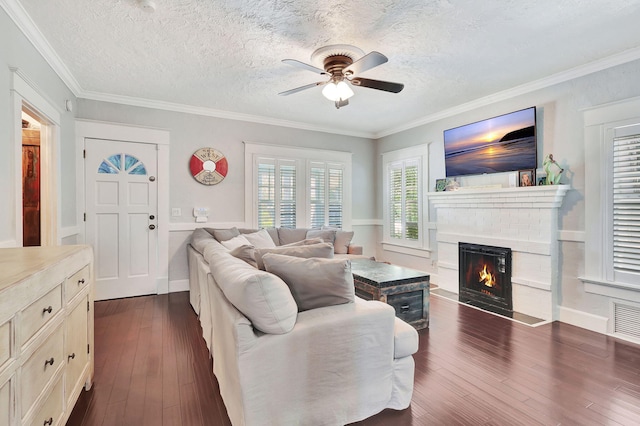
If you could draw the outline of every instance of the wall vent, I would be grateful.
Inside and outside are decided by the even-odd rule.
[[[628,338],[628,339],[640,342],[640,306],[636,306],[614,302],[614,334],[622,338]]]

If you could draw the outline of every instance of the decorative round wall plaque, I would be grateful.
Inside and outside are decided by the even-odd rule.
[[[192,176],[200,183],[206,185],[214,185],[219,183],[225,178],[228,171],[228,164],[225,156],[219,151],[213,148],[200,148],[191,157],[189,165]]]

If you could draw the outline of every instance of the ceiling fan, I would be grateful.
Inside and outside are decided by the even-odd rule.
[[[404,84],[358,77],[361,73],[387,62],[388,58],[377,51],[373,51],[365,55],[362,50],[354,46],[343,44],[322,47],[313,52],[311,56],[311,62],[320,66],[311,65],[294,59],[285,59],[281,62],[325,76],[329,76],[328,80],[309,84],[279,93],[279,95],[285,96],[318,86],[325,86],[322,92],[324,96],[335,103],[336,109],[348,105],[348,100],[354,93],[349,86],[350,85],[397,93],[403,90]]]

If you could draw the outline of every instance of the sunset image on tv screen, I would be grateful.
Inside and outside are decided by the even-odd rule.
[[[527,169],[533,169],[537,168],[536,147],[536,134],[535,130],[536,118],[535,107],[526,109],[455,128],[444,131],[444,140],[446,175],[448,177],[478,174],[504,172]]]

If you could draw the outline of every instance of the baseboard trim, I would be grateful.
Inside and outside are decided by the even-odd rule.
[[[15,240],[6,240],[4,241],[0,241],[0,248],[12,248],[17,247],[17,241]]]
[[[558,307],[559,321],[596,332],[603,334],[608,334],[608,318],[561,306]]]
[[[178,292],[189,291],[189,281],[188,279],[185,279],[181,280],[173,280],[169,281],[168,286],[169,284],[169,293]]]

